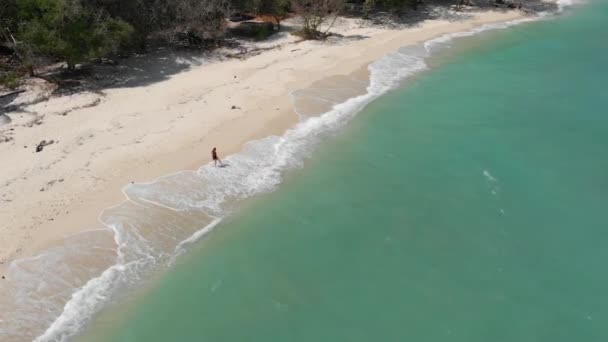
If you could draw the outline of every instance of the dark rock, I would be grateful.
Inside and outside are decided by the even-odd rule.
[[[37,146],[36,149],[36,153],[41,152],[43,149],[45,145],[46,147],[46,140],[42,140]]]
[[[274,24],[270,22],[241,22],[238,26],[231,29],[230,32],[237,36],[249,38],[253,38],[259,40],[264,39],[275,33],[274,28]]]

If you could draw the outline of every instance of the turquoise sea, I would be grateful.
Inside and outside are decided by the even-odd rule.
[[[245,208],[219,223],[213,232],[193,245],[159,281],[127,308],[110,308],[76,341],[264,341],[460,341],[465,342],[536,341],[558,342],[608,341],[608,275],[604,264],[608,257],[608,2],[597,1],[567,11],[558,18],[528,23],[455,42],[468,48],[443,49],[437,53],[435,67],[371,103],[343,128],[325,137],[300,168],[289,171],[276,191],[266,193],[246,203]]]

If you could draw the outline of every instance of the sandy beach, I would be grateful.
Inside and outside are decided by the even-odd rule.
[[[466,13],[466,20],[427,20],[411,28],[383,28],[352,19],[340,19],[333,31],[342,35],[325,42],[299,41],[285,32],[271,43],[275,48],[247,58],[198,63],[185,60],[183,71],[164,74],[163,69],[154,71],[166,77],[159,81],[105,89],[99,92],[80,92],[30,104],[31,94],[23,94],[15,103],[23,102],[14,112],[8,113],[13,122],[0,127],[0,133],[7,141],[0,144],[0,152],[5,162],[0,171],[0,273],[6,276],[6,268],[13,260],[33,256],[79,231],[102,228],[97,218],[103,209],[125,200],[120,190],[131,182],[143,182],[178,170],[193,169],[210,162],[210,149],[216,146],[222,157],[240,150],[247,141],[283,132],[298,121],[291,94],[325,78],[364,70],[369,63],[402,46],[419,42],[447,33],[467,30],[488,23],[513,20],[525,16],[521,11],[488,11]],[[36,153],[36,146],[43,140],[54,142]]]

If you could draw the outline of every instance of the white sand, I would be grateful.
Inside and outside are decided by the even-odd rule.
[[[0,153],[3,161],[0,174],[0,274],[4,274],[6,264],[15,259],[34,255],[74,232],[101,227],[96,218],[102,210],[123,200],[120,188],[132,181],[140,182],[183,169],[193,169],[209,161],[211,148],[216,145],[221,155],[238,151],[245,142],[272,134],[280,134],[297,121],[290,96],[291,91],[303,88],[328,76],[349,74],[403,45],[423,41],[446,33],[462,31],[487,23],[512,20],[522,16],[520,12],[490,12],[477,13],[469,19],[451,22],[440,20],[427,21],[414,28],[389,30],[377,27],[359,27],[359,21],[345,19],[333,30],[354,38],[342,38],[332,42],[296,42],[288,35],[274,42],[280,47],[243,60],[235,59],[191,67],[160,82],[126,88],[107,89],[100,93],[83,93],[55,98],[32,105],[27,105],[21,110],[36,114],[12,114],[13,123],[0,127],[0,133],[14,139],[0,144]],[[43,139],[56,141],[39,153],[34,152],[36,145]],[[359,34],[365,39],[353,39]]]

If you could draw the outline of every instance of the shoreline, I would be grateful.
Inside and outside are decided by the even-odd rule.
[[[449,22],[442,20],[431,20],[418,27],[402,30],[385,30],[372,27],[361,29],[376,32],[370,38],[341,45],[326,45],[316,42],[303,42],[298,44],[300,54],[294,58],[282,48],[271,50],[243,61],[213,62],[176,75],[170,80],[141,88],[109,89],[100,104],[93,107],[74,110],[67,118],[80,114],[85,115],[105,114],[116,109],[111,102],[130,103],[131,96],[146,97],[147,88],[170,88],[182,78],[190,78],[217,66],[220,81],[232,74],[237,81],[225,87],[224,94],[216,95],[211,111],[220,111],[222,107],[227,108],[213,118],[212,127],[198,136],[188,125],[197,125],[195,115],[186,118],[188,122],[174,128],[185,130],[186,138],[181,137],[172,142],[170,147],[157,145],[161,138],[175,138],[175,134],[165,134],[149,143],[148,151],[134,148],[133,143],[128,147],[131,151],[120,151],[117,157],[103,153],[105,165],[85,173],[85,181],[60,177],[61,171],[72,171],[69,164],[58,173],[59,185],[70,184],[72,189],[44,189],[44,180],[53,178],[39,174],[32,177],[37,179],[12,186],[30,184],[28,191],[33,194],[40,186],[41,201],[32,205],[32,199],[19,205],[11,205],[0,213],[1,221],[14,223],[8,230],[8,241],[2,241],[0,273],[6,274],[6,268],[13,260],[33,256],[67,236],[85,230],[102,228],[96,218],[102,210],[125,200],[120,189],[132,182],[144,182],[178,170],[194,170],[204,164],[212,144],[220,146],[220,153],[225,156],[238,152],[246,142],[272,135],[280,135],[297,122],[290,96],[292,90],[305,88],[314,82],[333,75],[346,75],[361,68],[404,45],[419,43],[444,34],[468,30],[486,24],[515,20],[527,17],[518,11],[483,11],[471,19],[460,22]],[[295,65],[299,56],[304,62],[324,69],[313,73],[308,72],[309,68],[292,69],[289,79],[283,81],[280,87],[273,87],[276,94],[265,101],[246,99],[253,96],[246,90],[236,94],[237,99],[230,99],[233,88],[254,71],[248,64],[258,70],[261,63],[263,67],[278,69],[281,63]],[[365,54],[337,63],[327,63],[328,55],[338,56],[364,50]],[[241,109],[230,110],[231,103],[244,108],[256,108],[243,115],[233,115]],[[115,148],[106,135],[101,142],[107,150]],[[36,221],[22,215],[31,211],[41,213]],[[54,126],[60,130],[65,123],[52,117]],[[77,160],[90,160],[89,153],[84,152]],[[57,149],[64,139],[59,138],[55,146],[51,145],[48,150]],[[32,134],[43,137],[51,134],[45,131]],[[93,147],[89,142],[91,153],[97,153],[100,147]],[[20,142],[32,141],[32,137],[23,137]],[[107,126],[108,122],[102,119],[97,125]],[[269,59],[276,64],[271,66],[263,62]],[[255,86],[257,80],[249,83],[245,88]],[[270,114],[262,108],[275,108]],[[135,109],[135,116],[141,115],[141,110]],[[23,164],[36,162],[29,158]],[[121,120],[120,115],[108,119]],[[46,123],[33,128],[51,126]],[[227,96],[229,100],[224,102],[222,96]],[[151,131],[160,125],[151,125]],[[25,151],[13,151],[20,155]],[[43,150],[40,154],[52,154]],[[210,103],[214,96],[208,96]],[[225,139],[228,133],[232,139]],[[264,113],[262,118],[255,116]]]
[[[133,181],[137,183],[148,182],[170,174],[187,170],[195,170],[206,164],[206,155],[213,145],[221,146],[220,152],[224,157],[239,152],[247,142],[273,135],[281,135],[298,122],[291,97],[292,91],[306,88],[319,81],[332,76],[349,75],[403,46],[417,44],[448,34],[472,30],[483,25],[514,21],[526,18],[523,13],[514,11],[483,11],[471,19],[461,22],[450,22],[442,20],[431,20],[418,27],[402,30],[385,30],[374,28],[362,28],[377,31],[369,38],[340,45],[327,45],[316,42],[304,42],[296,59],[281,48],[272,50],[243,61],[213,62],[176,75],[170,80],[142,88],[109,90],[105,102],[82,111],[103,112],[103,105],[108,106],[112,96],[127,103],[131,95],[119,93],[140,92],[150,87],[171,88],[170,84],[181,77],[187,79],[208,72],[218,74],[230,72],[230,75],[246,84],[239,86],[240,81],[219,85],[225,87],[215,96],[201,97],[215,102],[215,108],[219,109],[222,102],[230,105],[233,101],[244,108],[255,107],[242,115],[229,115],[241,110],[225,110],[217,114],[202,138],[198,137],[194,125],[200,118],[189,116],[184,119],[189,122],[175,128],[185,134],[168,146],[159,146],[158,141],[151,142],[152,151],[143,156],[134,156],[140,150],[126,152],[125,160],[115,160],[106,167],[97,169],[113,173],[113,179],[95,185],[104,189],[98,192],[92,190],[68,205],[65,213],[44,224],[42,229],[53,231],[48,235],[42,234],[27,241],[28,245],[22,249],[15,259],[21,259],[36,255],[40,252],[62,241],[64,237],[88,230],[106,228],[98,218],[104,210],[125,200],[122,190]],[[260,74],[260,64],[265,72],[278,72],[274,75],[279,86],[275,84],[269,97],[258,99],[250,94],[249,87],[255,86]],[[233,64],[250,64],[233,73]],[[174,138],[175,132],[170,129],[171,133],[161,134],[157,139],[168,137]],[[290,67],[289,75],[281,75],[280,70]],[[0,269],[3,275],[10,262],[6,262]],[[138,160],[137,168],[130,165],[133,159]],[[224,81],[227,77],[217,77],[214,81]],[[244,87],[240,92],[234,91],[234,87]],[[186,107],[192,110],[192,103],[186,102]],[[336,62],[328,63],[332,56]],[[264,108],[276,108],[265,112]],[[119,165],[118,171],[111,169]],[[226,103],[226,95],[231,101]],[[314,74],[309,71],[316,68]],[[226,139],[230,133],[232,139]],[[158,124],[152,129],[159,129]],[[105,158],[114,159],[104,154]]]

